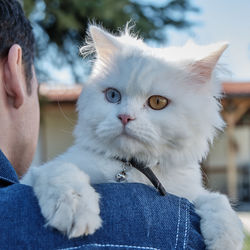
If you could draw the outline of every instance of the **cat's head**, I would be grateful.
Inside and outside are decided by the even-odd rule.
[[[222,128],[224,124],[219,114],[220,108],[218,101],[220,88],[215,76],[217,62],[223,52],[227,48],[227,43],[219,43],[206,46],[198,46],[191,42],[182,47],[156,48],[149,47],[141,40],[129,34],[128,28],[121,36],[115,36],[96,26],[90,26],[89,30],[92,41],[80,50],[84,53],[97,52],[92,73],[81,94],[78,103],[79,120],[75,130],[76,142],[95,150],[111,156],[129,157],[134,156],[144,159],[149,158],[171,160],[178,162],[188,162],[199,161],[205,156],[217,130]]]

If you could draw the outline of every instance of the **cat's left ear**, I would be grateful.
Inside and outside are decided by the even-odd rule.
[[[92,25],[89,27],[89,31],[92,39],[94,43],[95,51],[96,49],[97,57],[100,59],[108,59],[114,55],[114,54],[120,50],[120,45],[116,37],[107,32],[100,28],[94,25]]]
[[[200,49],[201,55],[197,58],[196,58],[190,66],[190,69],[193,74],[199,82],[204,83],[208,81],[211,77],[213,71],[219,59],[229,44],[228,42],[219,42],[221,43],[217,43],[206,46],[202,46],[201,51]],[[186,45],[194,48],[192,49],[195,49],[195,44],[191,42],[190,42]],[[199,52],[199,48],[196,47],[196,48]]]

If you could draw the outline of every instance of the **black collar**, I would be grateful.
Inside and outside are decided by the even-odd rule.
[[[124,163],[126,165],[130,165],[130,166],[135,168],[145,175],[151,182],[160,193],[162,196],[166,195],[166,191],[165,189],[153,172],[145,163],[139,161],[135,158],[133,157],[129,160],[127,160],[123,158],[115,157],[115,159],[120,161]],[[125,170],[122,171],[122,172],[117,175],[126,175]]]

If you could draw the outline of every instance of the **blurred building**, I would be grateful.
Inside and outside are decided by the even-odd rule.
[[[53,85],[40,84],[39,90],[40,108],[41,115],[40,116],[40,129],[38,145],[36,154],[32,164],[35,165],[40,165],[45,162],[51,159],[65,151],[73,142],[73,138],[72,133],[77,120],[76,105],[76,101],[80,94],[82,89],[81,85],[65,86],[57,85],[53,86]]]
[[[232,200],[250,201],[250,83],[224,83],[223,87],[225,95],[222,101],[223,108],[222,115],[227,124],[225,132],[219,135],[211,149],[207,159],[203,164],[205,173],[207,174],[208,178],[204,178],[208,187],[214,190],[218,190],[229,195]]]
[[[222,114],[227,124],[225,132],[220,134],[215,141],[206,160],[202,163],[204,175],[204,182],[210,189],[219,191],[229,195],[232,200],[250,201],[250,83],[223,83],[224,98],[222,100],[223,110]],[[72,132],[77,119],[76,109],[76,101],[79,96],[82,89],[81,85],[66,86],[54,86],[41,84],[39,92],[40,96],[41,112],[41,120],[39,140],[37,151],[33,164],[40,165],[65,151],[73,142]]]

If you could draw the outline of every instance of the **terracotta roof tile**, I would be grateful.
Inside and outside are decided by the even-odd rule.
[[[231,96],[249,96],[250,98],[250,82],[227,82],[223,83],[223,89],[225,94]]]

